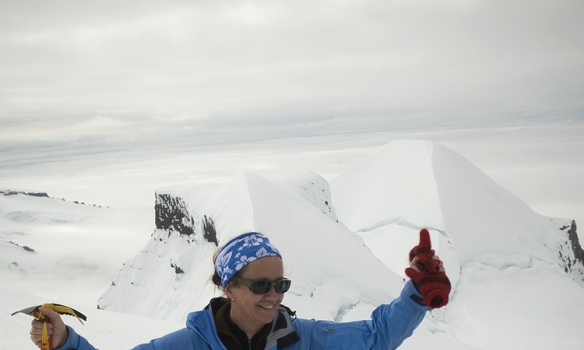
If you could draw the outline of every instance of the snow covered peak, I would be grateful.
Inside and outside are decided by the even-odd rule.
[[[337,178],[331,181],[331,187],[333,195],[333,202],[340,220],[350,229],[355,232],[372,230],[376,227],[394,223],[419,229],[424,227],[443,230],[442,213],[438,196],[438,191],[432,167],[432,157],[435,144],[428,141],[396,141],[391,142],[363,161]]]
[[[342,321],[367,318],[374,307],[392,300],[401,289],[409,250],[417,244],[420,227],[430,228],[433,247],[443,261],[453,286],[450,302],[446,307],[432,312],[400,349],[438,348],[453,349],[578,348],[582,342],[584,267],[575,223],[570,220],[542,217],[458,154],[439,144],[426,141],[397,141],[391,143],[328,184],[319,174],[296,174],[270,179],[248,172],[240,172],[223,184],[192,187],[173,187],[157,190],[155,203],[156,227],[140,252],[124,264],[111,286],[98,301],[98,308],[182,322],[188,312],[200,309],[213,297],[221,294],[210,282],[213,253],[229,239],[245,231],[259,231],[267,234],[284,256],[285,275],[293,281],[291,290],[285,295],[284,304],[298,311],[299,316]],[[79,292],[78,286],[91,279],[95,286],[91,306],[116,272],[101,267],[123,257],[118,250],[136,237],[126,235],[137,226],[125,213],[62,202],[47,198],[7,196],[0,199],[0,247],[5,254],[0,254],[9,288],[43,293],[43,297],[59,295],[66,305],[75,297],[87,299],[86,290]],[[84,328],[91,338],[129,345],[126,326],[114,328],[119,314],[95,311],[92,320],[102,318],[98,329]],[[57,247],[70,248],[73,241],[79,247],[56,257],[48,253]],[[148,325],[153,322],[132,315],[132,321]],[[143,331],[140,341],[146,341],[156,333]],[[17,295],[10,290],[1,294],[15,300]],[[36,254],[21,248],[25,245],[35,248]],[[13,324],[0,315],[3,326]],[[63,263],[72,265],[64,270]]]
[[[355,232],[370,232],[384,226],[408,228],[417,231],[424,226],[439,233],[446,241],[455,245],[457,254],[462,262],[495,253],[511,255],[528,250],[539,250],[546,237],[546,232],[557,231],[556,225],[551,225],[521,201],[491,179],[475,166],[458,154],[440,144],[428,141],[392,141],[364,161],[331,182],[334,204],[340,220]]]
[[[559,229],[560,222],[540,216],[462,157],[442,145],[426,141],[398,141],[390,143],[331,183],[331,194],[325,180],[317,174],[298,174],[271,180],[250,172],[240,172],[224,184],[191,188],[169,188],[157,192],[157,219],[164,216],[167,224],[158,226],[143,251],[125,265],[112,287],[100,300],[100,308],[179,321],[190,311],[203,307],[210,298],[221,294],[211,286],[208,278],[213,273],[211,259],[216,249],[234,236],[247,231],[258,231],[267,235],[283,254],[287,276],[295,281],[285,300],[291,307],[325,319],[348,319],[398,294],[409,250],[417,243],[419,230],[424,226],[430,229],[433,245],[447,267],[453,285],[458,286],[466,267],[475,264],[499,269],[532,267],[535,260],[555,266],[558,271],[573,260],[559,261],[558,256],[561,241],[568,236]],[[345,291],[342,296],[329,292],[332,288]]]
[[[327,191],[317,190],[307,196],[307,190],[290,184],[305,183],[309,178],[321,181],[319,176],[303,175],[297,179],[280,180],[283,185],[251,173],[240,172],[224,185],[186,189],[172,188],[157,192],[157,216],[165,215],[165,222],[176,223],[157,227],[146,247],[123,267],[112,286],[100,299],[99,308],[173,320],[183,320],[187,313],[205,306],[209,299],[220,294],[210,283],[209,278],[213,272],[212,257],[218,245],[204,236],[211,226],[219,246],[242,232],[257,231],[266,234],[284,256],[285,273],[294,283],[284,302],[292,308],[318,318],[342,320],[349,312],[371,311],[375,305],[397,296],[403,282],[399,277],[373,256],[361,239],[313,204],[324,201],[317,194],[327,197]],[[345,291],[343,295],[328,294],[331,289]]]
[[[492,180],[475,166],[456,153],[441,145],[435,145],[432,159],[434,175],[445,229],[454,242],[461,260],[468,261],[474,258],[494,254],[513,256],[538,252],[544,253],[539,258],[549,257],[549,251],[543,246],[547,243],[552,245],[556,239],[551,233],[557,231],[557,226],[531,209],[522,201]]]

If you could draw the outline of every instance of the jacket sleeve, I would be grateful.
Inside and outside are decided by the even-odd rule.
[[[69,326],[66,326],[68,330],[69,335],[66,343],[62,347],[57,348],[53,350],[98,350],[90,344],[87,340],[75,332],[75,330]]]
[[[411,280],[405,285],[399,297],[391,303],[387,305],[382,305],[375,310],[372,315],[372,322],[374,341],[372,349],[378,350],[395,349],[402,344],[403,341],[412,335],[414,331],[422,321],[426,313],[430,309],[426,306],[415,301],[415,299],[422,300],[420,293],[415,288]]]
[[[149,342],[144,344],[141,344],[133,348],[133,350],[175,350],[173,349],[189,350],[194,349],[199,350],[211,349],[208,346],[200,341],[196,345],[195,339],[198,338],[193,331],[187,328],[182,328],[184,329],[177,330],[159,338],[153,339]]]
[[[192,335],[192,331],[186,328],[168,334],[160,338],[154,339],[147,343],[139,345],[133,348],[133,350],[162,350],[175,349],[188,350],[193,349]],[[74,329],[69,326],[66,326],[69,332],[69,336],[66,343],[61,347],[54,349],[55,350],[98,350],[83,337],[76,333]]]
[[[302,349],[343,350],[392,350],[400,346],[405,339],[409,337],[422,321],[429,308],[418,303],[413,299],[422,298],[410,280],[404,287],[399,297],[390,303],[379,306],[373,312],[370,320],[347,322],[320,321],[300,319],[296,319],[296,329],[300,334]]]

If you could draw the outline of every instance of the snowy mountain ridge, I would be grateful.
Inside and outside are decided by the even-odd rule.
[[[390,271],[374,257],[359,238],[306,200],[306,196],[253,174],[241,172],[231,182],[213,189],[191,189],[178,193],[157,193],[158,207],[167,209],[159,213],[174,224],[168,228],[157,227],[145,249],[125,265],[111,287],[99,300],[99,308],[175,320],[183,320],[188,312],[204,307],[210,298],[220,295],[208,281],[212,273],[212,257],[217,248],[215,241],[207,239],[211,235],[221,243],[229,239],[232,233],[254,230],[267,233],[285,257],[286,275],[294,280],[294,286],[286,297],[287,301],[299,298],[297,310],[304,309],[312,314],[318,309],[316,317],[340,320],[350,310],[365,308],[367,313],[377,304],[398,294],[402,283],[401,279]],[[351,259],[364,262],[373,273],[388,275],[387,279],[372,282],[356,268]],[[346,295],[335,300],[321,290],[334,287],[347,291]],[[319,256],[328,256],[317,270],[311,261],[306,261],[305,256]],[[321,201],[316,195],[309,196],[322,204],[326,199],[326,188],[313,191],[322,195]],[[300,242],[308,242],[301,250],[297,247]],[[329,256],[331,247],[335,250],[333,256]],[[143,290],[148,290],[148,296],[143,296]],[[314,173],[315,181],[322,179]],[[131,300],[141,300],[137,304]]]
[[[495,264],[494,254],[505,257],[500,266],[523,265],[527,256],[558,264],[569,269],[575,280],[583,285],[584,267],[576,234],[571,238],[559,228],[573,225],[570,220],[547,218],[536,213],[523,202],[504,189],[464,158],[440,144],[422,141],[397,141],[387,145],[359,164],[331,182],[334,195],[334,205],[341,221],[352,230],[365,238],[396,235],[385,231],[408,230],[416,231],[423,227],[433,230],[451,252],[442,252],[437,248],[438,254],[456,255],[454,266],[473,261]],[[369,247],[384,248],[390,243],[386,240],[385,244],[369,242]],[[572,249],[560,248],[572,244]],[[391,264],[396,271],[400,265]]]
[[[419,228],[429,227],[434,248],[444,262],[453,286],[450,304],[429,314],[414,335],[400,349],[434,348],[439,349],[550,349],[554,348],[579,349],[584,340],[581,329],[584,319],[584,272],[576,225],[572,220],[541,216],[494,182],[472,164],[442,145],[425,141],[399,141],[390,143],[337,178],[327,181],[318,174],[295,174],[270,180],[253,173],[240,172],[225,184],[194,187],[171,187],[157,190],[155,208],[155,229],[141,251],[124,264],[109,289],[105,289],[113,276],[99,277],[96,297],[100,310],[93,318],[105,318],[114,311],[176,321],[180,327],[187,313],[203,307],[211,297],[221,295],[210,283],[212,257],[218,246],[240,232],[254,230],[267,234],[284,255],[285,275],[294,281],[283,303],[297,311],[299,316],[344,321],[367,318],[374,307],[396,297],[404,282],[407,253],[417,242]],[[0,223],[3,275],[14,287],[29,291],[53,269],[60,271],[59,280],[63,284],[77,273],[86,277],[104,274],[102,253],[93,258],[89,253],[98,238],[112,258],[116,253],[110,242],[119,242],[123,235],[106,233],[119,230],[122,223],[129,226],[127,218],[112,219],[113,211],[20,194],[0,197]],[[66,304],[79,295],[71,285],[62,290],[52,282],[43,286],[43,295],[59,295],[65,299],[55,300]],[[110,321],[82,331],[98,340],[105,333],[110,334],[106,341],[131,345],[121,334],[117,338],[108,329]],[[47,242],[56,243],[57,231],[76,232],[65,236],[67,244],[76,244],[80,249],[59,250],[48,258]],[[91,228],[79,243],[73,240],[83,227]],[[14,243],[35,248],[35,254],[7,242],[9,238]],[[10,288],[5,294],[11,301],[16,297]],[[159,332],[144,333],[144,342]],[[54,263],[42,264],[47,258]]]
[[[49,196],[48,193],[44,192],[24,191],[20,190],[4,189],[0,189],[0,195],[7,196],[11,196],[22,195],[34,197],[45,198],[50,198],[54,199],[55,198]],[[94,204],[88,204],[83,202],[75,201],[77,200],[73,201],[70,201],[71,203],[83,205],[90,205],[96,207],[102,207]],[[66,201],[63,197],[59,200]]]

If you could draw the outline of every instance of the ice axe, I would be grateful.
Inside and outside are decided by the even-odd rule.
[[[87,320],[86,316],[80,312],[74,309],[64,305],[52,303],[46,303],[44,304],[25,308],[16,312],[12,313],[12,316],[18,313],[22,313],[33,316],[38,320],[43,322],[42,337],[42,341],[41,350],[51,350],[50,337],[49,339],[45,316],[39,311],[39,308],[49,309],[63,315],[70,315],[76,317],[83,325],[83,321]]]

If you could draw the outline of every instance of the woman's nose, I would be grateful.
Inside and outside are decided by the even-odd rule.
[[[275,287],[273,286],[272,286],[271,287],[267,293],[265,295],[265,299],[270,300],[277,300],[279,297],[278,293],[275,291]]]

